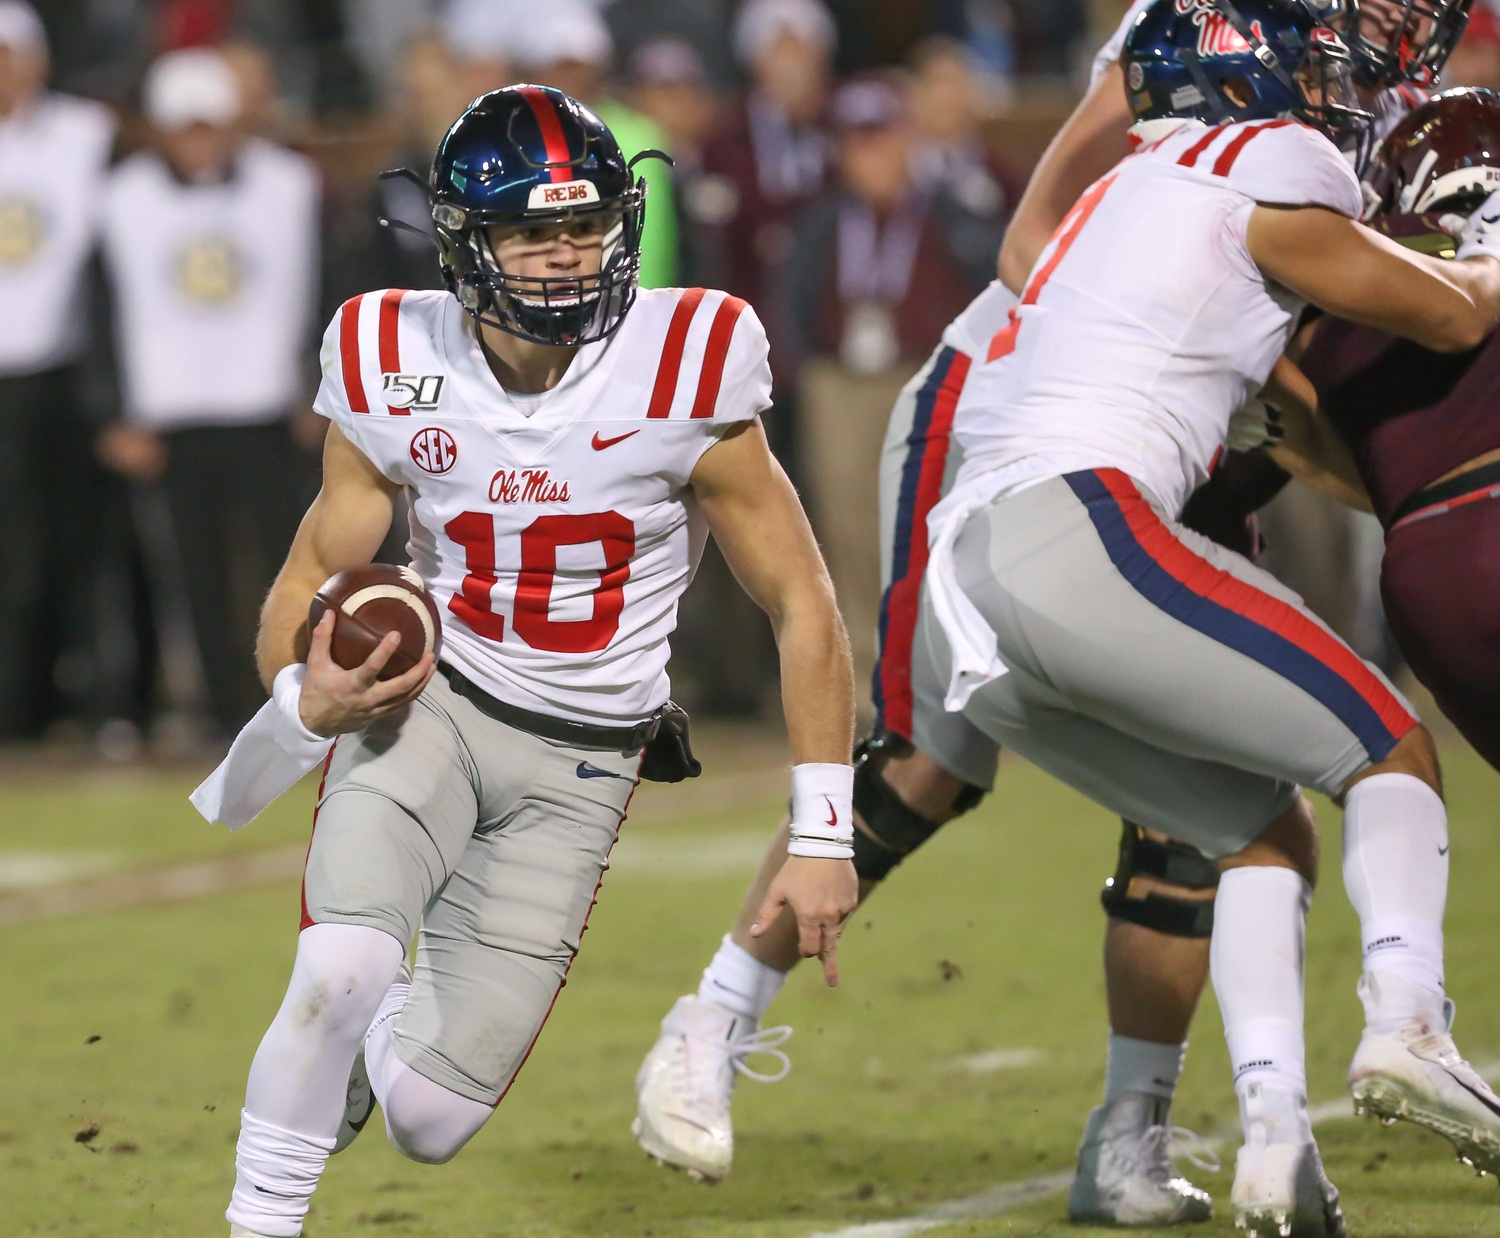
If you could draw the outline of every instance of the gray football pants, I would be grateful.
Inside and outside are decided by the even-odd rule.
[[[1216,858],[1236,853],[1293,803],[1299,783],[1336,795],[1351,776],[1383,758],[1417,722],[1409,705],[1378,670],[1358,657],[1288,590],[1242,557],[1165,518],[1151,498],[1117,470],[1094,470],[1052,479],[992,505],[969,520],[955,545],[956,581],[996,633],[1000,657],[1011,670],[974,693],[963,713],[985,733],[1128,820],[1143,822]],[[924,595],[921,638],[945,682],[952,655]]]
[[[576,748],[534,736],[486,716],[437,675],[412,706],[336,743],[315,820],[304,882],[304,923],[360,924],[386,931],[407,946],[420,927],[411,996],[395,1028],[396,1052],[411,1068],[461,1096],[497,1104],[519,1070],[548,1015],[573,959],[637,777],[640,755]]]

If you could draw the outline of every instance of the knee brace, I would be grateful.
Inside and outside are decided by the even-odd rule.
[[[928,840],[945,823],[934,823],[906,806],[885,781],[872,758],[879,754],[894,751],[907,742],[891,735],[880,735],[859,745],[856,749],[853,806],[863,828],[855,827],[853,864],[861,880],[881,881],[908,855]],[[955,799],[953,819],[974,808],[986,794],[981,788],[969,786]]]
[[[426,1078],[395,1058],[381,1099],[389,1142],[407,1159],[426,1164],[442,1164],[452,1159],[484,1124],[494,1111],[494,1107],[459,1095]]]
[[[1218,866],[1191,846],[1171,840],[1160,842],[1147,837],[1140,826],[1124,821],[1116,873],[1106,881],[1100,900],[1108,915],[1171,936],[1206,939],[1212,935],[1214,899],[1193,900],[1155,889],[1140,896],[1130,893],[1134,877],[1147,876],[1188,891],[1216,890],[1219,879]]]

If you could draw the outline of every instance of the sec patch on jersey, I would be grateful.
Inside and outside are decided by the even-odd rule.
[[[318,589],[310,606],[308,624],[309,633],[330,609],[337,615],[330,645],[332,659],[345,670],[355,669],[367,659],[388,631],[397,631],[402,641],[377,677],[383,681],[399,676],[416,665],[426,653],[436,652],[441,640],[441,623],[437,607],[418,574],[409,568],[386,564],[373,564],[336,573]]]

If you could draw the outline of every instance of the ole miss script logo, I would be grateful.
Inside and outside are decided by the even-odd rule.
[[[410,455],[415,464],[430,474],[441,475],[451,470],[456,462],[458,452],[455,441],[448,432],[438,427],[428,427],[418,432],[411,440]]]

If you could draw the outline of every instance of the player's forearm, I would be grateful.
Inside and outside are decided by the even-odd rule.
[[[263,686],[269,692],[277,674],[286,666],[306,659],[306,621],[313,596],[327,577],[317,566],[289,559],[272,586],[262,610],[256,646],[257,669]]]
[[[847,764],[851,759],[854,735],[854,707],[852,658],[846,631],[829,585],[788,606],[772,619],[779,651],[784,715],[796,763],[824,763]]]

